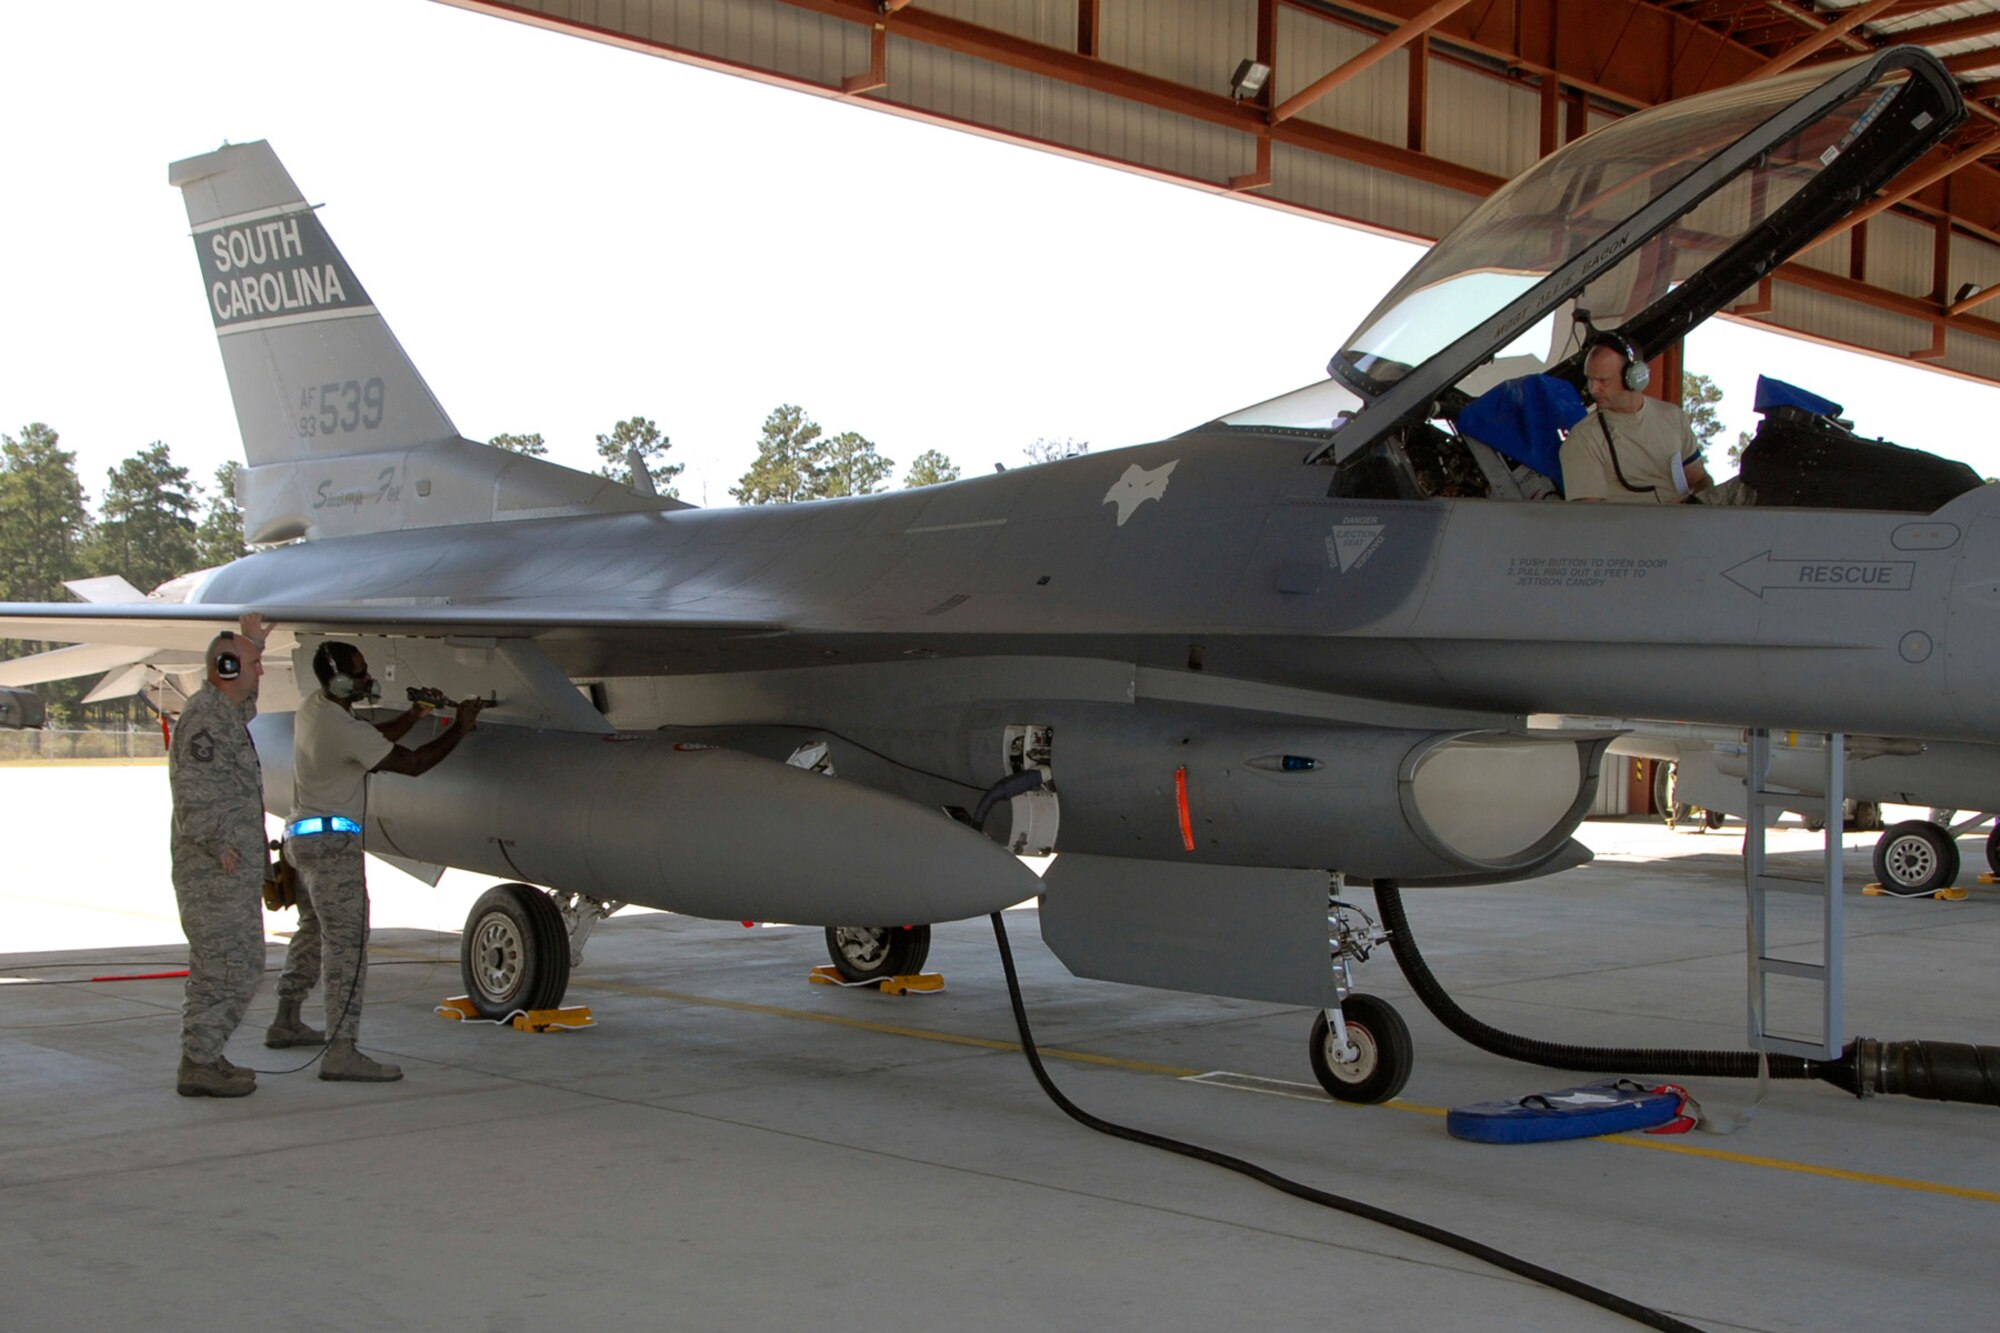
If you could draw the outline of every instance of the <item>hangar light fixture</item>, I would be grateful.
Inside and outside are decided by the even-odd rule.
[[[1263,88],[1271,73],[1271,67],[1252,59],[1245,59],[1239,64],[1231,78],[1231,88],[1236,99],[1240,100],[1255,97]]]

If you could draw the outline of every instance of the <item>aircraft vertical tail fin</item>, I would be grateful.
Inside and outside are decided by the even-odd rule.
[[[677,502],[646,496],[615,482],[466,441],[458,432],[268,143],[257,140],[172,163],[168,182],[182,190],[249,465],[237,483],[248,540],[257,542],[568,513],[677,507]]]

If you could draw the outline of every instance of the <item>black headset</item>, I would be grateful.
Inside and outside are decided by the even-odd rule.
[[[1618,353],[1626,361],[1620,380],[1626,389],[1635,392],[1643,392],[1650,384],[1650,368],[1635,344],[1616,332],[1598,332],[1592,340],[1592,347],[1608,348]]]
[[[336,661],[334,651],[337,646],[351,665],[356,650],[350,645],[333,641],[323,641],[315,653],[312,664],[314,673],[332,699],[343,701],[357,697],[358,681],[350,671],[342,669]]]
[[[224,650],[216,655],[214,661],[214,669],[217,679],[225,681],[234,681],[240,677],[242,668],[241,658],[235,651]],[[230,632],[224,631],[217,635],[218,639],[233,642],[235,636]]]

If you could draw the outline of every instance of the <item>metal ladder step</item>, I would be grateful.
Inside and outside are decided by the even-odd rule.
[[[1845,739],[1841,733],[1828,734],[1825,741],[1826,769],[1822,796],[1816,798],[1769,790],[1770,731],[1757,728],[1749,733],[1749,762],[1745,777],[1748,817],[1744,847],[1746,892],[1750,925],[1748,1021],[1750,1045],[1777,1052],[1829,1059],[1838,1056],[1843,1037],[1843,877],[1841,820],[1827,813],[1844,809]],[[1821,877],[1814,881],[1767,872],[1767,812],[1788,809],[1823,817],[1825,846]],[[1772,893],[1821,899],[1821,958],[1816,962],[1777,958],[1768,951],[1767,898]],[[1789,977],[1821,987],[1819,1036],[1783,1036],[1770,1032],[1768,1023],[1769,977]]]

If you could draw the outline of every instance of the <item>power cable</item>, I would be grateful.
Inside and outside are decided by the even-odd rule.
[[[1647,1327],[1678,1333],[1701,1333],[1695,1326],[1636,1302],[1439,1227],[1374,1206],[1297,1182],[1240,1158],[1145,1131],[1107,1122],[1077,1107],[1057,1088],[1044,1066],[1031,1034],[1002,913],[994,912],[991,916],[1022,1049],[1040,1086],[1059,1109],[1085,1127],[1107,1135],[1223,1167],[1289,1195],[1419,1237],[1603,1308]]]

